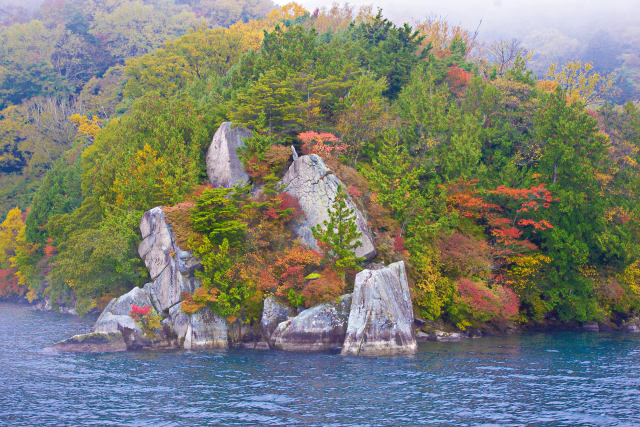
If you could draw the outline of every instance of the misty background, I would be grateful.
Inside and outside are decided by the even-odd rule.
[[[383,9],[384,15],[399,23],[407,22],[414,24],[429,19],[444,20],[453,25],[459,25],[472,33],[477,31],[480,47],[486,49],[495,41],[517,39],[532,55],[528,65],[538,77],[544,77],[551,63],[563,63],[574,60],[593,63],[596,71],[608,74],[613,72],[617,93],[613,101],[619,103],[629,100],[638,100],[640,94],[640,4],[638,0],[449,0],[373,0],[353,0],[348,3],[356,7],[367,5]],[[317,8],[330,7],[333,2],[317,0],[299,0],[300,4],[311,11]],[[277,0],[277,5],[287,4],[282,0]]]
[[[383,9],[385,15],[397,21],[419,20],[436,15],[445,19],[453,24],[459,24],[468,29],[475,29],[482,19],[481,32],[486,38],[524,37],[536,29],[545,28],[553,28],[569,34],[579,34],[613,26],[623,26],[640,25],[640,16],[638,12],[639,0],[613,0],[609,1],[597,0],[494,0],[424,0],[420,1],[408,0],[352,0],[347,3],[355,6],[372,5]],[[317,0],[301,0],[297,2],[310,10],[317,8],[330,6],[332,2]],[[277,4],[286,4],[286,1],[278,0]]]
[[[618,95],[612,100],[617,103],[640,99],[640,37],[640,0],[471,0],[350,0],[349,4],[357,8],[361,6],[371,6],[382,9],[385,16],[397,23],[417,24],[427,19],[445,20],[452,25],[459,25],[472,33],[476,32],[480,50],[475,54],[484,55],[492,43],[501,40],[518,40],[521,47],[532,53],[528,66],[538,78],[544,77],[551,63],[563,63],[574,60],[593,63],[596,71],[605,74],[613,73]],[[23,13],[25,22],[36,15],[42,0],[0,0],[0,22],[10,16],[14,23]],[[312,12],[317,8],[329,8],[336,3],[341,5],[346,2],[315,0],[298,0],[300,4]],[[274,0],[275,5],[288,4],[288,0]],[[224,3],[230,0],[210,0],[209,3]],[[191,0],[183,0],[175,3],[189,3]],[[142,3],[154,3],[148,0]]]

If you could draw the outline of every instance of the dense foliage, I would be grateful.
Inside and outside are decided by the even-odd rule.
[[[463,328],[488,323],[517,322],[534,325],[608,319],[618,323],[640,311],[640,169],[640,111],[632,102],[619,107],[600,103],[609,84],[575,63],[553,70],[548,80],[536,80],[520,54],[508,61],[470,58],[472,37],[462,29],[446,30],[446,24],[397,25],[367,9],[334,8],[310,13],[293,3],[263,18],[223,28],[195,30],[115,69],[88,80],[92,89],[79,95],[94,107],[104,105],[104,116],[75,115],[73,128],[61,123],[76,111],[57,101],[31,101],[4,109],[0,169],[48,172],[34,196],[28,215],[13,209],[0,227],[0,291],[4,296],[22,295],[75,305],[81,313],[146,280],[136,253],[138,219],[145,210],[162,204],[180,243],[201,258],[202,269],[196,273],[204,286],[184,298],[182,310],[193,313],[205,305],[232,321],[258,319],[264,296],[275,294],[295,306],[307,306],[339,296],[351,288],[353,274],[364,262],[353,254],[358,237],[348,199],[366,216],[378,251],[377,262],[406,261],[416,313],[425,319],[441,321]],[[313,231],[321,250],[315,252],[296,241],[290,227],[301,215],[297,201],[277,186],[290,161],[290,147],[321,155],[345,184],[325,224]],[[225,119],[250,128],[255,134],[238,153],[251,180],[249,186],[226,189],[204,188],[204,151],[217,126]],[[154,41],[145,50],[115,37],[107,38],[108,56],[134,56],[159,46]],[[29,148],[37,131],[59,154],[47,157]],[[44,128],[32,127],[65,109],[64,119]],[[46,78],[41,87],[59,95],[58,80]],[[39,26],[27,32],[36,38]],[[64,90],[75,90],[68,79]],[[166,22],[165,31],[178,31]],[[121,92],[106,89],[120,84]]]
[[[226,29],[220,28],[192,32],[197,28],[224,27],[237,23],[236,27],[270,12],[275,7],[270,0],[162,1],[125,0],[112,2],[88,0],[45,0],[31,21],[24,15],[7,16],[0,27],[0,217],[4,217],[10,208],[17,205],[24,209],[28,206],[40,180],[56,159],[71,146],[75,136],[75,129],[69,117],[76,112],[90,117],[105,119],[125,110],[131,102],[123,103],[124,63],[152,52],[166,43],[167,55],[150,55],[127,67],[128,74],[134,76],[145,72],[145,67],[152,61],[156,67],[161,60],[165,71],[175,72],[187,62],[194,68],[182,70],[179,80],[186,83],[189,71],[204,73],[226,71],[223,67],[231,62],[227,51],[218,50],[219,56],[215,58],[214,50],[201,45],[199,53],[193,50],[194,43],[206,43],[216,39],[212,34],[225,34]],[[217,38],[227,43],[229,49],[241,53],[248,42],[241,43],[236,39]],[[128,96],[138,96],[143,88],[137,87],[133,77],[126,92]],[[190,33],[177,44],[172,44],[172,39]],[[155,87],[160,93],[171,89],[160,84]],[[256,40],[255,32],[263,30],[256,26],[251,37]],[[235,31],[240,39],[245,31]]]

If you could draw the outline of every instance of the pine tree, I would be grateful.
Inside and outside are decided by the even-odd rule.
[[[370,166],[363,167],[362,172],[366,179],[372,184],[372,188],[376,191],[378,199],[382,204],[390,209],[394,218],[404,222],[421,203],[419,203],[419,169],[413,167],[411,159],[403,146],[399,144],[397,131],[393,129],[386,133],[380,150]]]
[[[548,96],[536,117],[536,138],[545,143],[537,168],[544,181],[549,182],[549,189],[559,200],[552,208],[550,219],[555,228],[546,232],[543,244],[552,260],[548,281],[542,285],[545,299],[563,321],[577,320],[582,321],[594,318],[598,313],[593,279],[583,274],[583,268],[603,261],[608,265],[615,265],[620,262],[614,256],[618,251],[610,224],[606,221],[607,206],[610,202],[608,194],[602,191],[603,184],[600,180],[607,171],[607,139],[597,131],[597,123],[578,103],[568,104],[562,92],[558,91]]]
[[[196,202],[196,206],[192,213],[191,218],[193,229],[197,232],[204,234],[213,244],[221,244],[225,239],[232,245],[241,243],[247,226],[247,224],[241,220],[243,215],[242,208],[242,195],[245,193],[240,186],[232,188],[221,188],[209,189],[204,192]]]
[[[325,253],[325,259],[332,263],[336,271],[341,274],[343,278],[346,271],[355,269],[365,258],[355,256],[355,250],[362,245],[360,238],[362,233],[358,231],[355,219],[354,209],[349,208],[347,201],[348,199],[342,188],[339,188],[334,202],[329,212],[329,221],[325,220],[322,226],[317,226],[312,228],[312,233]]]

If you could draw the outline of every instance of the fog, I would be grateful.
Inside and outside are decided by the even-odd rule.
[[[0,0],[0,7],[12,6],[16,6],[23,7],[29,9],[34,9],[38,7],[42,2],[42,0]]]
[[[399,22],[420,20],[429,17],[441,17],[454,24],[459,24],[468,29],[475,30],[480,23],[480,36],[485,39],[523,37],[538,28],[556,28],[567,34],[593,32],[598,29],[616,26],[640,25],[640,0],[462,0],[423,0],[419,1],[405,0],[353,0],[348,2],[354,6],[371,5],[382,8],[385,15]],[[334,2],[318,0],[301,0],[297,2],[311,10],[320,7],[329,7]],[[277,4],[286,4],[285,0],[278,0]]]
[[[355,7],[367,5],[382,9],[384,15],[397,23],[407,22],[414,24],[429,18],[442,19],[453,25],[459,25],[474,34],[477,29],[477,46],[489,46],[493,41],[517,39],[523,42],[521,46],[533,54],[529,67],[538,75],[544,73],[552,62],[560,63],[576,59],[593,62],[597,69],[603,72],[615,71],[620,76],[627,73],[634,82],[640,79],[633,70],[639,69],[640,59],[637,47],[640,43],[640,0],[417,0],[350,0],[350,4]],[[329,8],[336,2],[332,0],[296,0],[311,12],[318,8]],[[0,0],[0,15],[5,5],[35,7],[43,0]],[[290,0],[275,0],[275,4],[284,5]],[[213,0],[190,0],[194,2]],[[144,0],[150,2],[159,0]]]
[[[619,27],[640,26],[640,0],[350,0],[350,4],[355,6],[368,5],[383,9],[384,15],[398,22],[414,22],[430,17],[441,17],[453,24],[459,24],[467,29],[474,30],[479,27],[480,38],[487,40],[518,37],[523,38],[537,29],[553,28],[571,36],[592,34],[598,30]],[[312,11],[316,8],[329,7],[336,2],[325,0],[298,0],[297,2]],[[43,0],[0,0],[0,6],[12,5],[33,8],[40,4]],[[288,0],[276,0],[275,3],[281,5],[288,3]]]
[[[483,55],[494,41],[516,39],[522,42],[520,46],[530,53],[528,67],[538,76],[544,75],[551,63],[564,63],[573,59],[593,63],[597,70],[604,73],[614,72],[620,86],[630,93],[640,89],[638,83],[639,77],[635,71],[640,64],[637,46],[640,42],[640,0],[419,0],[351,0],[350,4],[356,7],[368,5],[383,9],[383,15],[398,23],[414,24],[429,18],[447,21],[451,25],[459,25],[473,34],[477,29],[478,52]],[[335,2],[318,0],[297,0],[311,12],[317,8],[329,8]],[[287,0],[277,0],[278,5],[286,4]]]

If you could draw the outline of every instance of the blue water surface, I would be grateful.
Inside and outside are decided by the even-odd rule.
[[[0,303],[0,424],[13,425],[188,425],[209,424],[272,425],[409,425],[484,424],[627,425],[640,424],[640,336],[620,333],[585,333],[565,332],[468,340],[458,343],[424,343],[414,358],[363,358],[324,354],[238,351],[214,352],[147,352],[86,355],[56,353],[44,349],[58,340],[90,330],[92,322],[67,315],[37,312],[25,306]]]

